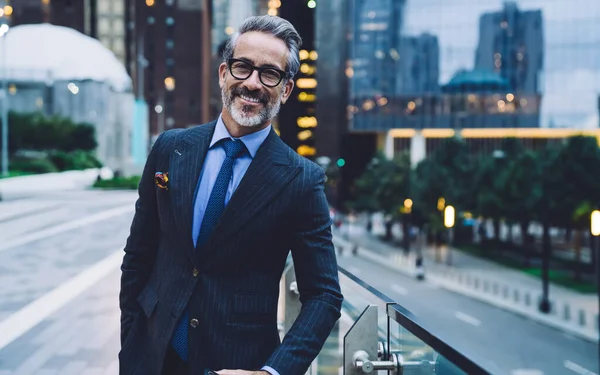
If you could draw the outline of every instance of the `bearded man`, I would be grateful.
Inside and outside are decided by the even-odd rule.
[[[270,123],[292,92],[299,65],[300,36],[289,22],[273,15],[246,19],[226,46],[219,74],[223,105],[222,113],[215,122],[188,129],[174,129],[161,134],[149,154],[139,186],[139,195],[121,269],[121,350],[119,354],[120,375],[168,375],[217,373],[223,375],[265,374],[270,375],[303,375],[320,350],[339,317],[342,299],[337,273],[337,264],[331,236],[329,211],[324,192],[324,172],[319,166],[297,154],[280,140]],[[279,283],[290,250],[293,258],[302,306],[300,314],[281,342],[277,327]]]

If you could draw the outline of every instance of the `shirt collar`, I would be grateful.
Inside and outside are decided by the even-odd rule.
[[[272,126],[270,125],[263,129],[238,138],[238,139],[242,141],[246,147],[251,157],[254,158],[258,150],[269,134]],[[219,115],[215,128],[211,142],[209,147],[212,148],[215,144],[221,140],[226,138],[235,139],[235,138],[231,136],[222,120],[221,115]]]

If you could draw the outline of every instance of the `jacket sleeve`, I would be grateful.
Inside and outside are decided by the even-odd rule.
[[[337,262],[331,234],[331,220],[329,214],[329,207],[324,192],[324,173],[322,168],[309,164],[310,170],[306,176],[298,176],[302,178],[308,178],[305,191],[299,200],[298,213],[294,222],[294,236],[291,249],[302,306],[300,313],[281,344],[264,365],[280,374],[291,375],[303,375],[320,351],[339,317],[343,298],[339,284]]]
[[[126,339],[136,315],[141,312],[141,308],[137,302],[137,298],[149,278],[154,263],[158,245],[159,225],[159,220],[157,209],[154,178],[157,156],[164,133],[156,141],[147,159],[138,188],[138,198],[135,204],[135,214],[130,229],[130,233],[124,249],[125,253],[121,267],[121,286],[119,300],[121,315],[121,345],[124,345]]]

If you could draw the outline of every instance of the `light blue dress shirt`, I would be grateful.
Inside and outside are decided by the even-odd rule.
[[[225,138],[235,139],[230,134],[219,116],[205,159],[196,196],[196,200],[194,204],[193,227],[192,231],[194,246],[196,246],[199,231],[206,209],[210,195],[222,164],[226,157],[225,150],[216,143]],[[246,172],[252,160],[255,156],[259,148],[267,137],[271,129],[271,124],[264,129],[244,136],[238,139],[243,142],[248,151],[234,161],[232,178],[227,189],[225,201],[225,205],[227,205]]]
[[[193,228],[192,232],[194,245],[196,246],[199,231],[213,187],[222,164],[226,157],[225,150],[216,143],[225,138],[235,139],[230,134],[224,124],[220,115],[219,117],[209,147],[204,163],[194,205]],[[233,174],[226,193],[225,205],[227,205],[231,197],[241,181],[256,154],[258,150],[269,134],[271,129],[271,125],[259,131],[237,138],[243,142],[248,151],[241,156],[235,159],[233,167]],[[277,371],[267,366],[265,366],[261,369],[267,371],[273,375],[280,375]]]

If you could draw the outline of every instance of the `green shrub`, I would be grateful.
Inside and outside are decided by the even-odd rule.
[[[47,173],[58,172],[58,169],[50,160],[41,158],[17,158],[12,160],[9,165],[11,170],[32,173]]]
[[[97,188],[110,189],[133,189],[133,190],[137,189],[140,181],[140,176],[133,176],[129,177],[116,177],[112,179],[108,180],[98,180],[93,186]]]
[[[95,129],[93,125],[85,123],[76,123],[67,118],[58,116],[46,116],[40,113],[19,113],[10,111],[9,114],[9,131],[8,135],[9,149],[12,154],[21,150],[38,150],[42,151],[59,150],[66,152],[78,150],[90,151],[96,149],[97,145]]]
[[[103,166],[92,153],[93,152],[77,150],[72,152],[56,151],[52,152],[48,157],[52,162],[60,171],[73,170],[82,170],[92,168],[99,168]]]

